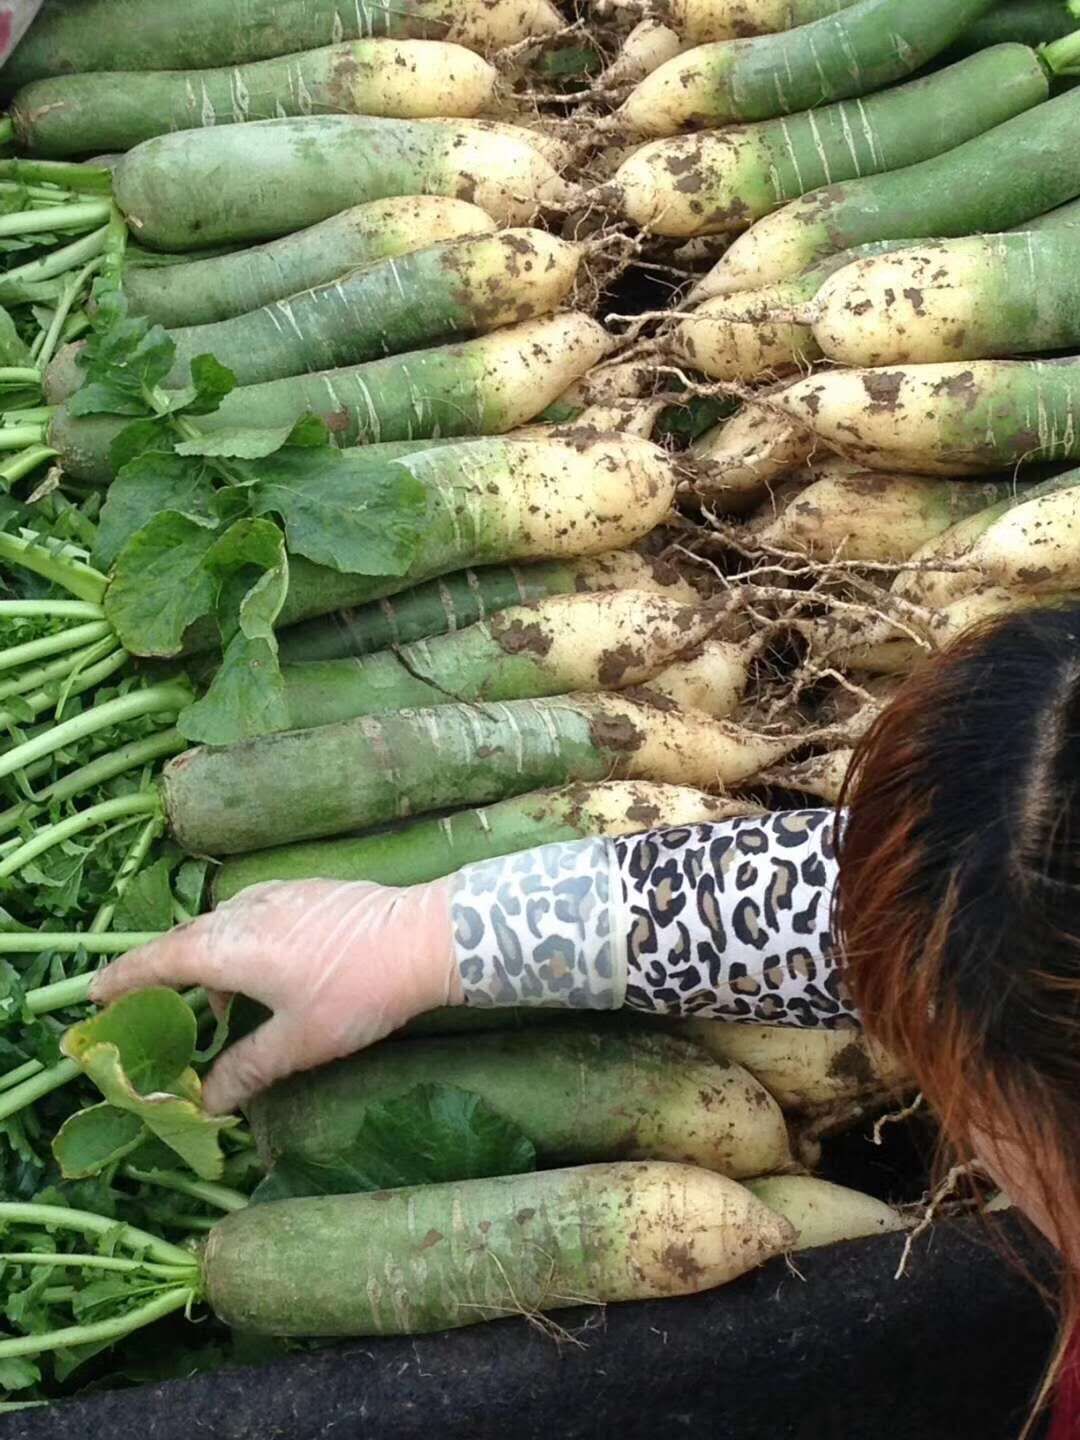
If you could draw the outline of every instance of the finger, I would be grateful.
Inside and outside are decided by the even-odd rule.
[[[99,973],[91,988],[91,998],[98,1004],[108,1003],[132,991],[156,985],[183,986],[203,986],[208,989],[239,988],[237,971],[243,959],[242,948],[224,944],[227,921],[223,912],[217,912],[180,925],[159,938],[120,957]],[[222,983],[225,963],[230,969],[229,984]]]
[[[219,1057],[205,1083],[203,1094],[204,1107],[211,1113],[224,1114],[237,1110],[261,1090],[303,1067],[299,1055],[297,1033],[284,1016],[274,1016],[251,1034],[230,1047]]]
[[[228,1020],[231,1006],[236,992],[230,991],[208,990],[207,997],[213,1014],[220,1023]]]

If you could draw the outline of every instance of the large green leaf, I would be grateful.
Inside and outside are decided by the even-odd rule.
[[[82,1023],[67,1030],[62,1043],[63,1052],[85,1068],[85,1055],[103,1043],[113,1047],[131,1085],[142,1093],[166,1090],[174,1084],[190,1065],[197,1041],[197,1023],[191,1008],[175,991],[160,986],[130,993]]]
[[[108,569],[128,542],[161,513],[170,512],[201,524],[213,523],[216,519],[213,506],[214,484],[204,466],[176,455],[150,452],[127,464],[110,485],[100,517],[93,559],[97,566]]]
[[[184,440],[176,444],[176,453],[183,457],[205,457],[255,459],[266,457],[278,451],[288,440],[292,431],[291,425],[277,429],[265,428],[227,428],[207,432],[199,437]]]
[[[284,682],[277,659],[276,646],[261,638],[250,638],[238,630],[226,647],[221,664],[206,695],[183,711],[177,723],[181,733],[195,744],[224,745],[288,728],[290,715]]]
[[[146,396],[163,382],[174,364],[175,344],[164,328],[138,316],[130,316],[124,294],[112,280],[99,280],[95,286],[96,312],[93,333],[80,351],[79,362],[85,374],[85,381],[67,403],[73,415],[107,413],[138,416],[145,414],[148,408]]]
[[[319,1156],[284,1153],[255,1192],[254,1201],[265,1201],[307,1195],[351,1193],[529,1172],[536,1167],[535,1147],[524,1131],[476,1094],[440,1083],[424,1084],[390,1100],[374,1103],[364,1110],[356,1135],[345,1149]]]
[[[330,447],[290,446],[262,461],[250,463],[257,478],[251,490],[251,506],[256,514],[278,514],[284,523],[290,551],[346,574],[404,576],[413,561],[421,539],[427,496],[425,485],[404,466],[391,462],[366,462],[361,455],[347,454]]]
[[[239,1125],[238,1117],[211,1117],[201,1108],[199,1083],[194,1071],[188,1070],[173,1083],[184,1095],[164,1093],[143,1094],[136,1091],[125,1073],[114,1045],[100,1044],[85,1052],[80,1063],[110,1104],[136,1115],[153,1134],[175,1152],[201,1179],[220,1180],[224,1167],[224,1157],[220,1144],[221,1132]]]
[[[148,1132],[140,1117],[133,1112],[122,1110],[104,1102],[73,1114],[66,1120],[52,1142],[52,1150],[65,1179],[83,1179],[99,1174],[103,1169],[136,1150],[146,1140]]]
[[[20,335],[12,318],[6,309],[0,308],[0,365],[7,367],[26,367],[34,364],[29,347]]]
[[[278,526],[266,519],[247,519],[230,526],[206,557],[205,566],[218,577],[220,587],[218,601],[219,625],[225,644],[222,662],[206,695],[185,711],[177,724],[188,739],[201,743],[222,745],[288,727],[289,713],[284,684],[278,663],[274,626],[288,589],[288,567],[284,538]]]
[[[119,556],[105,600],[105,611],[124,646],[135,655],[168,657],[180,653],[186,628],[215,608],[219,581],[204,566],[205,557],[217,540],[216,531],[185,516],[168,512],[157,515],[127,543]]]

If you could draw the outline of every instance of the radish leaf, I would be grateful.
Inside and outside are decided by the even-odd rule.
[[[216,457],[249,459],[253,460],[269,456],[282,448],[290,438],[292,426],[272,429],[246,428],[234,428],[215,430],[191,439],[178,442],[175,447],[176,455],[184,457]]]
[[[52,1151],[66,1180],[92,1177],[138,1148],[146,1139],[148,1133],[140,1117],[105,1102],[75,1113],[66,1120],[52,1142]]]
[[[320,450],[297,447],[283,449],[260,466],[251,494],[253,511],[258,514],[273,512],[282,517],[291,551],[343,573],[395,576],[406,574],[418,547],[426,497],[422,482],[399,463],[364,463],[363,457],[326,447]]]
[[[106,568],[113,563],[129,540],[165,510],[180,515],[201,524],[213,520],[214,489],[212,479],[206,468],[173,454],[149,453],[131,461],[118,474],[109,488],[101,513],[94,553],[94,564]]]
[[[441,1083],[422,1084],[398,1096],[366,1107],[356,1134],[346,1149],[317,1156],[286,1152],[276,1161],[272,1173],[255,1189],[253,1202],[312,1195],[350,1193],[528,1172],[536,1168],[536,1155],[533,1141],[516,1125],[475,1093]]]
[[[126,544],[119,556],[105,602],[106,613],[124,646],[133,654],[149,656],[172,656],[180,652],[186,628],[215,607],[217,580],[202,564],[217,537],[214,530],[188,517],[168,511],[157,515]]]
[[[191,1010],[176,992],[158,987],[128,995],[93,1018],[67,1031],[60,1047],[92,1079],[110,1106],[136,1117],[148,1131],[177,1153],[201,1179],[219,1179],[223,1171],[224,1159],[220,1146],[220,1134],[240,1123],[235,1117],[211,1117],[200,1108],[201,1084],[190,1066],[197,1042],[197,1024]]]
[[[174,991],[160,986],[127,995],[83,1023],[68,1030],[62,1041],[63,1052],[82,1066],[86,1054],[96,1047],[107,1044],[114,1049],[131,1085],[142,1092],[167,1090],[190,1065],[197,1040],[197,1024],[190,1006]]]

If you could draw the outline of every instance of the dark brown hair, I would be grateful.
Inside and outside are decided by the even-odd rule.
[[[1059,1240],[1066,1269],[1063,1338],[1080,1319],[1080,852],[1080,603],[1000,617],[967,633],[943,656],[916,670],[858,748],[841,803],[848,813],[841,829],[834,921],[845,958],[846,978],[868,1032],[908,1068],[939,1115],[945,1137],[962,1159],[973,1156],[972,1136],[980,1132],[1023,1164]]]

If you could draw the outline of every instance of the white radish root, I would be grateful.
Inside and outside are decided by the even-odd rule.
[[[909,1227],[902,1216],[889,1205],[861,1192],[807,1176],[777,1176],[746,1182],[747,1188],[768,1207],[788,1220],[797,1232],[796,1252],[903,1230]]]

